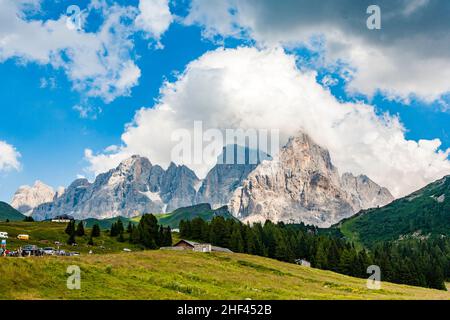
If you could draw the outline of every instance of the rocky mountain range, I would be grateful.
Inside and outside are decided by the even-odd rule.
[[[146,157],[134,156],[122,162],[117,168],[97,176],[94,182],[90,183],[87,179],[79,179],[74,181],[61,196],[51,202],[39,205],[33,211],[33,218],[40,220],[47,219],[62,213],[72,215],[78,219],[91,218],[98,218],[102,219],[118,216],[130,217],[149,212],[157,213],[168,212],[184,206],[189,206],[194,202],[197,191],[195,187],[200,181],[192,170],[184,166],[178,166],[173,163],[165,170],[158,165],[153,165]]]
[[[245,160],[239,159],[235,156],[230,160],[227,156],[230,146],[225,147],[217,163],[201,181],[189,167],[172,164],[165,170],[158,165],[154,165],[146,158],[136,155],[122,162],[118,167],[97,176],[93,182],[83,179],[76,180],[62,193],[53,193],[41,186],[35,189],[44,191],[42,195],[30,197],[29,189],[19,189],[13,199],[12,203],[13,207],[27,209],[35,219],[42,220],[61,214],[73,215],[76,219],[93,218],[103,219],[118,216],[130,217],[149,212],[158,213],[170,212],[178,208],[209,202],[214,209],[228,204],[231,213],[243,221],[261,221],[267,219],[275,221],[300,221],[321,226],[328,226],[363,209],[385,205],[394,199],[387,189],[381,187],[365,176],[357,176],[347,173],[340,176],[338,170],[333,166],[329,152],[316,144],[304,133],[290,140],[275,159],[266,154],[246,149],[244,153],[236,152],[238,147],[234,146],[234,154],[244,155]],[[256,161],[249,161],[251,157],[256,157]]]

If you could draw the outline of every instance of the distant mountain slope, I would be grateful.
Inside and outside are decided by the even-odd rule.
[[[10,220],[11,221],[21,221],[26,217],[22,213],[12,207],[8,204],[0,201],[0,221]]]
[[[215,210],[213,210],[209,204],[201,204],[192,206],[178,209],[169,214],[161,215],[157,216],[159,223],[165,226],[169,226],[172,228],[178,228],[181,220],[191,220],[195,218],[199,217],[206,221],[210,221],[216,216],[222,216],[226,218],[235,219],[228,211],[227,207],[223,207]]]
[[[389,241],[408,238],[420,238],[450,236],[450,175],[442,179],[430,184],[406,197],[399,199],[384,207],[366,210],[364,210],[352,217],[342,221],[334,227],[339,228],[344,235],[354,241],[359,242],[365,246],[370,246],[377,242],[384,241]]]

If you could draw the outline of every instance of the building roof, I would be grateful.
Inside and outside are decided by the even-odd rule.
[[[197,245],[210,245],[206,243],[200,243],[183,239],[179,240],[174,246],[175,247],[179,245],[179,244],[183,242],[187,244],[192,247],[194,247]],[[229,253],[233,253],[232,251],[226,248],[219,247],[215,246],[211,246],[211,251],[222,252]]]
[[[53,220],[74,220],[74,217],[66,214],[62,214],[64,215],[58,215],[53,218]]]
[[[212,246],[211,250],[217,252],[233,253],[232,251],[226,248],[219,247],[215,246]]]
[[[194,247],[194,246],[199,244],[199,243],[192,241],[182,239],[173,246],[176,246],[183,242],[186,243],[191,246]]]

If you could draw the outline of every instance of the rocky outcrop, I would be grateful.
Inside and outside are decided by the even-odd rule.
[[[352,195],[353,199],[353,208],[357,211],[387,205],[395,199],[391,194],[388,189],[381,187],[366,176],[364,175],[355,176],[350,173],[346,173],[342,175],[341,182],[343,189]]]
[[[32,213],[33,209],[43,203],[49,202],[53,200],[56,194],[52,187],[45,184],[40,181],[36,181],[34,185],[32,186],[25,185],[20,187],[15,193],[11,202],[11,206],[26,215],[30,215]]]
[[[383,205],[394,199],[386,189],[380,187],[368,178],[363,176],[357,177],[347,174],[341,179],[337,169],[332,163],[329,152],[312,141],[308,135],[301,134],[297,137],[291,138],[276,158],[270,161],[263,161],[248,177],[234,193],[229,206],[231,212],[239,219],[250,222],[262,222],[266,220],[290,222],[302,222],[322,227],[326,227],[342,219],[350,216],[365,207]]]

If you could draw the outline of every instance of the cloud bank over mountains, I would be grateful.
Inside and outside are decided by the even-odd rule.
[[[277,1],[273,0],[227,0],[223,1],[193,0],[190,12],[185,19],[185,24],[202,26],[205,37],[211,38],[224,37],[237,37],[255,40],[259,46],[268,46],[281,45],[292,48],[303,46],[320,53],[318,64],[331,68],[344,63],[352,76],[347,86],[348,92],[356,92],[371,96],[379,91],[391,98],[407,100],[412,97],[417,97],[429,102],[436,100],[450,91],[450,35],[448,22],[450,18],[450,2],[431,0],[382,0],[375,2],[381,8],[382,26],[381,30],[369,30],[366,26],[366,21],[369,16],[365,11],[374,1],[330,0],[320,1],[298,0]]]
[[[406,129],[398,117],[387,113],[379,116],[373,106],[362,103],[338,101],[326,87],[334,82],[332,78],[324,78],[320,85],[315,70],[326,69],[330,74],[340,73],[345,80],[345,90],[351,94],[363,94],[369,98],[378,93],[387,98],[408,103],[413,98],[428,103],[439,101],[448,106],[450,87],[450,2],[434,0],[378,0],[382,15],[382,30],[370,30],[366,28],[367,8],[372,1],[334,0],[315,1],[301,0],[191,0],[186,16],[176,17],[171,11],[169,0],[140,0],[136,6],[104,0],[92,0],[83,13],[85,19],[94,13],[102,16],[96,29],[70,30],[67,26],[65,13],[50,19],[34,18],[41,10],[41,0],[0,0],[0,63],[14,58],[21,63],[34,63],[64,70],[74,89],[89,98],[101,98],[106,104],[121,96],[130,95],[132,88],[138,85],[143,71],[138,66],[134,38],[138,33],[157,49],[163,49],[162,37],[173,23],[200,27],[206,40],[217,43],[226,38],[245,40],[252,46],[210,51],[190,62],[175,81],[166,81],[160,89],[160,96],[155,105],[149,105],[137,111],[133,120],[125,127],[120,143],[101,152],[85,149],[85,157],[89,162],[88,172],[95,173],[106,171],[133,154],[146,155],[153,163],[168,166],[173,148],[172,133],[181,128],[192,132],[194,121],[202,121],[205,128],[280,129],[282,143],[302,129],[317,142],[330,150],[334,162],[341,170],[366,174],[378,184],[388,187],[395,196],[402,196],[450,172],[449,151],[440,150],[441,143],[438,139],[414,141],[405,139]],[[0,168],[19,168],[19,154],[12,146],[1,142]],[[299,69],[297,52],[306,48],[315,57],[310,69]],[[217,155],[211,155],[204,165],[185,163],[203,177]],[[90,118],[89,104],[74,107],[82,117]]]
[[[333,161],[343,172],[364,173],[377,183],[386,187],[396,196],[402,196],[450,172],[449,150],[439,152],[440,140],[422,140],[418,142],[406,140],[404,127],[398,118],[389,114],[377,115],[373,106],[360,103],[341,103],[326,89],[317,82],[316,73],[301,71],[296,64],[296,56],[288,54],[281,48],[261,49],[244,47],[235,49],[219,49],[209,52],[189,64],[175,82],[166,82],[161,89],[161,95],[157,105],[137,111],[132,123],[127,126],[122,136],[122,145],[110,147],[105,153],[95,154],[90,150],[86,150],[86,157],[90,164],[89,170],[98,173],[113,167],[132,154],[139,154],[148,157],[152,162],[167,166],[171,160],[171,150],[176,143],[171,138],[171,133],[180,128],[192,131],[194,121],[202,120],[204,128],[280,129],[281,143],[285,143],[288,137],[303,131],[307,133],[319,144],[330,150]],[[209,166],[186,163],[203,177]]]

